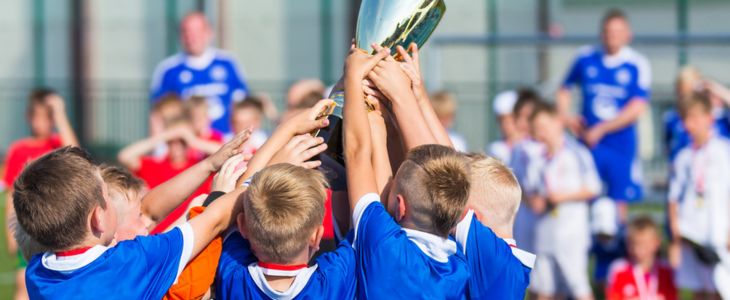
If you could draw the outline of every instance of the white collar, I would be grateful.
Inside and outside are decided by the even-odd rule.
[[[613,68],[617,67],[625,62],[631,51],[630,46],[624,46],[616,53],[610,56],[605,49],[605,47],[602,48],[602,57],[604,65],[609,68]]]
[[[96,245],[85,252],[80,254],[66,257],[59,257],[53,252],[47,252],[42,255],[42,265],[47,269],[62,272],[70,272],[85,267],[97,259],[109,249],[109,247],[100,245]]]
[[[262,268],[256,263],[252,263],[248,267],[249,274],[251,275],[252,279],[258,288],[271,299],[275,299],[284,300],[293,299],[298,296],[301,291],[307,286],[312,275],[316,270],[318,266],[316,265],[300,270],[295,276],[294,282],[292,284],[286,291],[278,291],[272,288],[268,283],[265,276],[266,270]]]
[[[212,48],[207,48],[201,55],[197,56],[193,56],[186,53],[184,56],[185,58],[185,63],[188,67],[199,70],[207,68],[211,64],[215,57],[215,50]]]
[[[450,256],[456,253],[457,249],[456,243],[448,238],[444,238],[428,233],[411,229],[403,228],[403,230],[411,241],[416,244],[421,251],[428,256],[437,261],[444,263],[448,262]]]

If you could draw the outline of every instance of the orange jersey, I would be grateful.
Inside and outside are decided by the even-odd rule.
[[[213,283],[215,278],[216,271],[222,250],[222,240],[219,236],[211,242],[207,247],[188,263],[178,278],[177,282],[171,287],[163,298],[165,300],[200,299],[206,294]],[[190,220],[204,211],[204,207],[200,206],[191,208],[189,215]]]

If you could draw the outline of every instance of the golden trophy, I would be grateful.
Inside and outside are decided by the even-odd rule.
[[[420,47],[424,45],[441,20],[446,10],[444,0],[363,0],[360,7],[357,23],[355,38],[355,44],[357,48],[370,52],[374,52],[370,45],[374,43],[390,49],[395,54],[395,47],[400,45],[407,49],[411,43],[416,43]],[[335,89],[329,97],[335,101],[337,106],[329,117],[330,123],[329,127],[320,131],[318,135],[324,137],[328,144],[327,154],[344,166],[342,138],[342,109],[344,102],[344,91]]]

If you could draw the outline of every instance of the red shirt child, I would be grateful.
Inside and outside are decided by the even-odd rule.
[[[661,262],[656,263],[650,272],[646,272],[639,267],[631,263],[625,259],[620,259],[613,263],[608,279],[607,292],[606,299],[613,300],[631,299],[648,300],[675,300],[677,297],[677,290],[674,284],[672,269],[666,264]]]
[[[60,136],[54,134],[46,139],[25,138],[12,143],[9,148],[5,164],[6,166],[6,172],[3,181],[7,187],[12,188],[14,181],[22,171],[25,165],[39,157],[63,146]]]

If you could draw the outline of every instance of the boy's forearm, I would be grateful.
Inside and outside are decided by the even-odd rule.
[[[64,112],[55,118],[56,127],[57,129],[63,145],[66,146],[71,146],[78,147],[79,145],[78,140],[68,119]]]
[[[239,196],[245,192],[245,188],[240,187],[235,190],[222,196],[212,203],[199,215],[189,221],[194,234],[194,243],[191,258],[200,253],[213,239],[221,234],[231,226],[235,221],[236,217],[241,211],[242,206],[238,200]]]
[[[678,222],[678,202],[670,200],[668,206],[668,219],[669,223],[670,237],[672,241],[680,241],[680,236]]]
[[[421,111],[415,98],[412,94],[405,94],[397,99],[391,99],[393,103],[393,110],[403,138],[407,151],[421,145],[428,144],[436,144],[437,142],[430,129],[424,117],[421,113],[413,113],[415,108],[417,111]]]
[[[562,117],[567,117],[571,115],[571,93],[569,89],[564,88],[560,88],[556,95],[556,104],[558,112]]]
[[[345,153],[347,178],[348,186],[350,208],[352,213],[358,201],[366,192],[374,192],[378,189],[374,179],[372,160],[372,149],[370,125],[367,116],[367,112],[365,108],[364,94],[361,85],[361,78],[345,78],[345,87],[344,126]]]
[[[628,105],[621,111],[617,117],[611,120],[600,123],[595,126],[600,126],[602,130],[605,134],[612,133],[621,130],[634,123],[639,119],[646,109],[648,105],[644,100],[636,99],[632,99]]]
[[[139,167],[139,161],[141,157],[150,152],[160,143],[165,141],[159,136],[154,136],[134,143],[124,148],[119,152],[118,157],[119,162],[126,167],[131,170],[136,171]]]
[[[429,100],[426,96],[423,96],[416,101],[418,101],[421,113],[431,132],[438,144],[446,146],[453,148],[453,145],[450,139],[447,131],[441,123],[436,114]]]
[[[195,149],[199,150],[208,155],[210,155],[214,153],[220,149],[222,145],[223,144],[199,138],[196,137],[190,146]]]
[[[382,193],[385,187],[390,180],[393,174],[391,168],[387,145],[387,136],[385,132],[378,132],[372,131],[373,136],[372,141],[372,159],[371,161],[373,166],[378,192]]]
[[[206,159],[189,168],[171,179],[166,181],[153,189],[143,198],[142,205],[142,212],[156,223],[162,220],[194,193],[200,185],[204,183],[215,170],[209,161]]]

